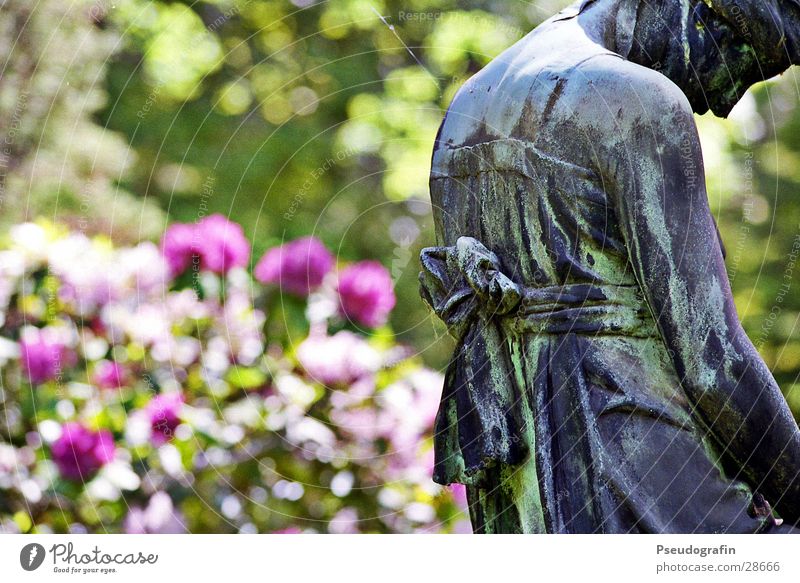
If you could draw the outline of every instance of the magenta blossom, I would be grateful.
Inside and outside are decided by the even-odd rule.
[[[390,274],[378,261],[361,261],[346,268],[339,274],[337,291],[339,295],[340,311],[346,317],[368,327],[375,327],[385,324],[391,311],[395,305],[396,299]]]
[[[214,272],[218,274],[224,274],[234,267],[243,267],[247,265],[250,255],[250,246],[240,225],[230,221],[221,214],[213,214],[203,219],[196,224],[174,224],[168,228],[162,240],[162,252],[173,276],[179,275],[196,262],[197,268]]]
[[[183,403],[183,396],[178,393],[166,393],[155,396],[148,404],[145,409],[150,421],[152,442],[157,446],[164,444],[171,439],[177,427],[181,422],[180,414]]]
[[[334,264],[334,258],[321,241],[313,237],[303,237],[267,251],[258,263],[254,270],[254,277],[259,281],[266,284],[274,283],[279,285],[282,290],[300,297],[304,297],[319,286]]]
[[[94,431],[76,422],[72,422],[63,424],[61,436],[51,445],[52,457],[62,477],[74,481],[81,482],[91,479],[99,469],[114,458],[115,450],[113,438],[110,432],[106,430]]]
[[[97,364],[93,376],[93,381],[96,386],[103,389],[116,389],[125,385],[124,373],[124,369],[119,363],[106,360],[102,360]]]
[[[191,265],[193,258],[197,253],[197,243],[198,239],[195,225],[187,224],[177,223],[168,227],[162,239],[161,245],[162,253],[169,267],[170,273],[174,276],[183,272]]]
[[[20,354],[22,370],[32,384],[39,384],[55,379],[63,368],[74,364],[74,354],[47,329],[32,329],[20,339]]]
[[[250,246],[245,236],[241,226],[230,221],[221,214],[213,214],[200,221],[197,226],[199,236],[198,247],[202,268],[220,274],[224,274],[234,267],[243,267],[247,265],[250,255]]]

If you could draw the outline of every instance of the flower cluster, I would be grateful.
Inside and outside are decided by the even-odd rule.
[[[307,236],[267,250],[250,273],[251,247],[241,226],[214,214],[194,224],[174,224],[167,229],[159,246],[148,242],[124,249],[44,221],[13,226],[0,249],[0,372],[3,388],[0,419],[0,532],[454,532],[467,530],[463,492],[442,489],[431,482],[432,452],[430,434],[442,384],[441,375],[422,366],[408,348],[394,343],[387,322],[395,303],[391,276],[375,261],[340,263],[319,239]]]

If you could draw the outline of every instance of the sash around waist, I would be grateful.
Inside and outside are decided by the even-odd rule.
[[[524,293],[519,306],[513,314],[499,317],[501,325],[516,333],[536,333],[617,334],[638,337],[651,337],[658,334],[648,310],[641,300],[638,286],[621,285],[568,284],[544,288],[533,288],[523,287]]]
[[[470,324],[491,318],[511,333],[578,334],[616,334],[637,337],[654,337],[658,334],[652,317],[637,285],[623,285],[584,283],[544,286],[532,286],[516,283],[503,273],[498,257],[475,239],[462,236],[454,247],[425,248],[421,254],[422,271],[420,275],[422,297],[458,340]]]
[[[440,483],[478,484],[487,469],[497,464],[515,465],[521,463],[529,452],[530,439],[526,437],[532,429],[521,405],[529,399],[539,402],[536,426],[545,422],[547,408],[559,408],[567,414],[586,399],[582,377],[575,372],[575,364],[581,360],[581,345],[576,335],[616,334],[631,337],[655,337],[657,333],[654,321],[646,309],[637,286],[582,283],[545,286],[532,286],[516,283],[503,272],[499,258],[474,238],[460,237],[455,246],[430,248],[421,251],[421,295],[457,340],[456,352],[446,371],[441,403],[437,417],[434,438],[435,461],[434,480]],[[515,335],[528,333],[567,334],[566,341],[549,337],[538,357],[521,367],[518,343],[508,341]],[[554,394],[550,385],[559,386]]]

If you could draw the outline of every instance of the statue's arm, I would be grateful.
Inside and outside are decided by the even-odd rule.
[[[603,102],[614,115],[616,132],[608,151],[603,172],[613,183],[619,218],[626,239],[630,261],[695,413],[715,438],[725,458],[743,470],[750,483],[768,498],[786,520],[800,522],[800,431],[775,380],[744,331],[737,316],[713,218],[708,205],[700,144],[691,110],[683,95],[665,79],[655,84],[648,71],[642,84],[635,78],[627,79],[615,94],[624,96],[624,111],[619,113],[611,95]]]

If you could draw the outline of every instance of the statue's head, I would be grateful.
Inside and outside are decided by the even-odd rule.
[[[626,12],[634,22],[629,58],[660,69],[683,89],[696,111],[701,113],[711,109],[715,114],[725,116],[751,85],[783,72],[792,64],[800,63],[800,0],[623,0],[620,12]]]

